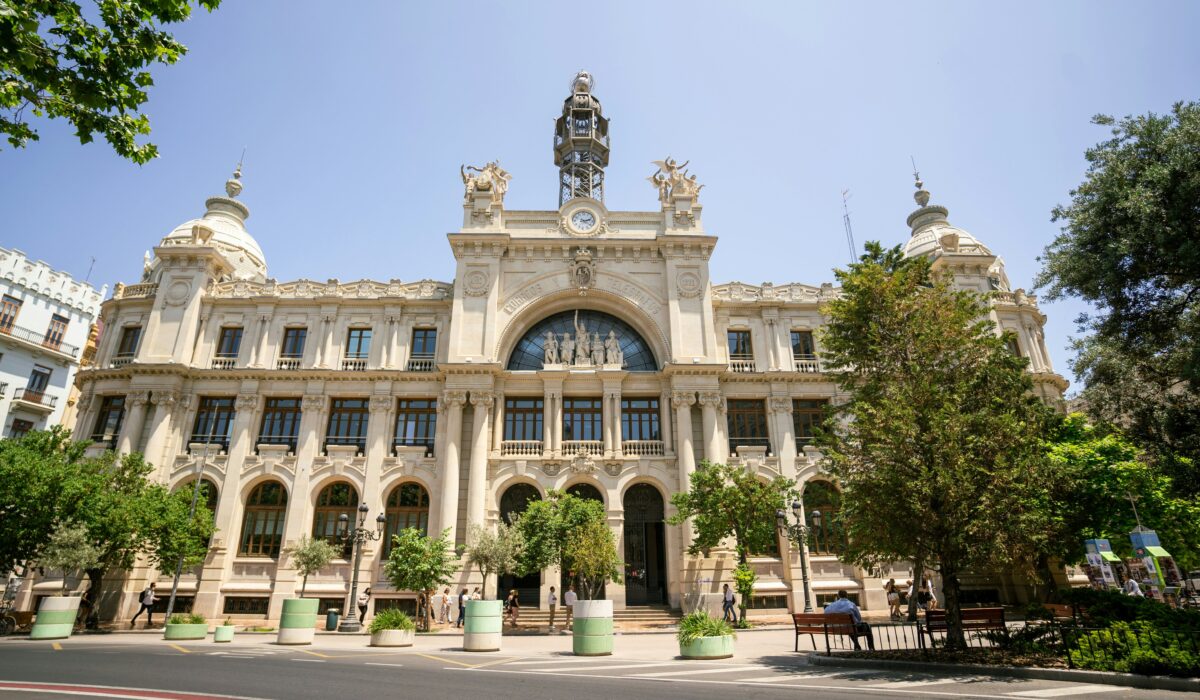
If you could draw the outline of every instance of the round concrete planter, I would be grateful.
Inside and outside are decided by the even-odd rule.
[[[71,636],[80,604],[81,598],[77,596],[55,596],[42,599],[31,633],[31,639],[64,639]]]
[[[613,603],[608,600],[577,600],[573,607],[573,651],[574,655],[590,656],[611,655],[613,650]]]
[[[314,638],[319,600],[306,598],[284,599],[277,639],[277,643],[283,645],[304,645],[311,644]]]
[[[370,639],[370,646],[377,647],[405,647],[413,645],[415,637],[415,630],[405,630],[389,629],[372,633]]]
[[[176,641],[181,640],[196,640],[205,639],[208,631],[208,627],[207,623],[193,624],[177,624],[167,623],[164,628],[164,639]]]
[[[495,600],[472,600],[467,602],[463,647],[464,651],[487,652],[500,650],[503,620],[503,601]]]
[[[235,630],[235,626],[231,625],[221,625],[214,627],[213,635],[213,641],[218,643],[231,642],[233,641]]]
[[[734,637],[729,635],[714,637],[701,637],[687,644],[679,643],[680,654],[683,658],[708,660],[729,658],[733,656],[733,647]]]

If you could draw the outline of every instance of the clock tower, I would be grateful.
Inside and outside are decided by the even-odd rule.
[[[562,113],[556,123],[554,147],[555,163],[560,169],[559,205],[577,197],[590,198],[602,202],[604,198],[603,189],[604,168],[608,163],[609,149],[608,120],[602,116],[601,104],[592,94],[594,82],[589,72],[580,71],[572,81],[572,93],[564,102]]]

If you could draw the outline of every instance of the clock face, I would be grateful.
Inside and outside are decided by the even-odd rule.
[[[589,231],[596,225],[597,221],[595,214],[587,210],[581,210],[574,213],[571,218],[572,224],[579,230],[584,232]]]

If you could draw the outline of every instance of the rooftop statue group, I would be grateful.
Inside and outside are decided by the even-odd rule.
[[[473,192],[491,192],[494,199],[500,200],[506,192],[512,176],[499,165],[498,161],[491,161],[481,168],[476,166],[463,166],[459,168],[465,188],[465,196],[469,198]]]
[[[598,332],[589,334],[584,324],[576,317],[574,337],[570,332],[562,334],[561,343],[553,332],[547,331],[543,342],[544,356],[544,365],[554,365],[565,364],[584,365],[589,364],[599,366],[608,365],[623,366],[624,362],[623,354],[615,331],[610,330],[606,339],[602,339]]]
[[[695,175],[689,175],[686,167],[690,161],[687,161],[681,165],[675,160],[669,156],[663,161],[652,161],[658,168],[654,174],[647,179],[658,190],[660,202],[664,205],[668,203],[671,197],[680,196],[696,197],[704,185],[699,184]]]

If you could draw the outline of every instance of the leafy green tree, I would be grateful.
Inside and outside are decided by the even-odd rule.
[[[501,521],[494,530],[488,529],[476,523],[472,523],[468,529],[466,553],[468,560],[468,565],[478,567],[483,580],[482,595],[486,599],[489,578],[493,574],[503,574],[516,571],[524,546],[521,530]]]
[[[340,552],[324,538],[311,538],[304,534],[297,543],[285,549],[284,553],[291,557],[293,566],[302,577],[301,599],[305,595],[307,580],[309,576],[318,572],[330,563]]]
[[[1071,194],[1071,203],[1054,209],[1052,218],[1063,223],[1062,231],[1046,249],[1037,285],[1047,289],[1050,300],[1074,295],[1089,302],[1096,312],[1080,318],[1080,328],[1091,335],[1078,342],[1074,370],[1084,383],[1083,399],[1094,417],[1126,427],[1130,435],[1173,480],[1178,494],[1200,496],[1200,328],[1200,198],[1200,102],[1175,104],[1170,114],[1131,116],[1118,120],[1099,114],[1092,123],[1111,128],[1112,137],[1085,152],[1089,166],[1083,182]]]
[[[583,600],[597,599],[601,595],[606,581],[620,583],[622,574],[622,561],[617,552],[615,537],[610,527],[601,520],[590,520],[569,533],[563,555],[565,560],[570,562],[571,570],[580,582],[580,593]]]
[[[0,0],[0,130],[14,148],[40,139],[29,118],[68,119],[81,143],[90,143],[96,133],[102,135],[119,155],[142,165],[158,155],[154,144],[139,144],[136,138],[150,133],[149,119],[139,111],[147,99],[146,91],[154,82],[149,69],[155,64],[174,64],[188,49],[163,30],[160,25],[183,22],[190,16],[193,3],[188,0],[94,0],[95,8],[86,9],[73,0]],[[197,4],[212,12],[220,4],[220,0],[198,0]]]
[[[912,560],[919,568],[934,562],[942,576],[948,622],[947,647],[965,647],[960,608],[960,578],[964,573],[1004,567],[1032,572],[1042,535],[1047,530],[1046,485],[1055,477],[1047,464],[1042,439],[1052,413],[1034,397],[1024,361],[1005,348],[1010,334],[997,335],[979,294],[954,290],[948,277],[934,278],[926,258],[905,259],[898,247],[887,251],[872,241],[859,261],[836,273],[843,294],[828,304],[829,321],[823,336],[827,365],[841,368],[836,379],[850,399],[838,409],[842,417],[820,436],[831,471],[843,487],[842,517],[849,544],[842,558],[872,570],[895,560]]]
[[[62,595],[68,595],[68,575],[94,567],[99,561],[101,551],[91,541],[86,528],[76,524],[62,523],[53,532],[48,543],[43,549],[38,563],[46,568],[60,570],[63,575]]]
[[[418,591],[424,593],[426,601],[432,600],[432,596],[437,589],[447,584],[459,567],[452,543],[448,540],[449,528],[436,538],[429,537],[417,528],[407,528],[393,536],[393,545],[384,568],[385,574],[395,589]],[[423,631],[430,629],[432,621],[432,605],[427,604],[418,624]]]
[[[568,539],[572,532],[590,522],[606,523],[606,513],[602,503],[554,490],[549,490],[546,499],[530,502],[525,512],[515,519],[514,526],[520,530],[524,544],[518,563],[519,574],[526,575],[541,571],[548,567],[557,566],[568,572],[572,571],[572,563],[567,550]]]

